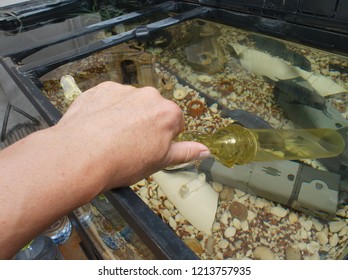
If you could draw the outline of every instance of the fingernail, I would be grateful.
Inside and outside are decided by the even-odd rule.
[[[200,152],[198,158],[198,160],[203,159],[204,159],[210,156],[211,154],[209,150],[205,150],[205,151]]]

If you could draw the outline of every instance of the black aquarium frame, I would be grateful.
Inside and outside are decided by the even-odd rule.
[[[335,9],[339,11],[333,17],[333,11],[325,15],[317,8],[322,6],[325,1],[307,1],[302,0],[290,1],[276,0],[231,1],[204,0],[200,1],[151,1],[158,3],[142,10],[129,13],[111,19],[60,35],[50,37],[46,40],[24,48],[20,51],[13,54],[10,50],[0,58],[0,63],[23,93],[34,106],[50,127],[57,123],[62,115],[40,91],[40,77],[52,70],[64,64],[86,57],[91,54],[134,39],[142,42],[151,40],[151,35],[166,28],[191,19],[204,19],[263,34],[295,42],[340,54],[348,55],[348,1],[335,1]],[[158,259],[199,259],[172,230],[128,187],[107,191],[106,196]],[[44,48],[112,26],[163,11],[176,14],[162,20],[156,21],[87,45],[48,57],[43,57],[27,64],[21,65],[22,59],[35,52]],[[313,4],[313,12],[308,11],[309,2]],[[344,15],[338,8],[342,6],[346,7]]]

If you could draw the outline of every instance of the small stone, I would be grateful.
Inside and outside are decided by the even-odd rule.
[[[297,244],[298,249],[303,251],[304,250],[306,249],[306,243],[302,242],[301,242]]]
[[[257,216],[256,213],[252,212],[253,211],[248,210],[248,215],[247,220],[250,221],[251,221]]]
[[[218,111],[218,105],[219,104],[216,103],[212,104],[209,108],[213,113],[217,113]]]
[[[298,220],[298,215],[296,213],[292,212],[290,212],[289,216],[289,220],[291,224],[293,224],[297,222]]]
[[[150,203],[156,207],[159,207],[157,206],[161,205],[161,201],[158,200],[154,198],[150,198]]]
[[[264,200],[261,198],[257,198],[255,201],[255,207],[258,208],[263,208],[265,205]]]
[[[139,193],[140,197],[145,198],[147,197],[148,193],[148,192],[147,188],[143,187],[139,189]]]
[[[301,253],[299,249],[291,247],[287,247],[289,248],[286,248],[285,253],[285,259],[288,260],[301,260]]]
[[[324,227],[322,223],[320,223],[317,219],[313,219],[313,225],[314,227],[318,232],[323,230],[323,226]]]
[[[234,201],[231,205],[230,208],[230,212],[232,216],[242,221],[246,220],[248,216],[248,211],[246,207],[242,204],[238,202]]]
[[[328,239],[327,234],[322,231],[321,231],[317,233],[316,236],[318,240],[321,245],[324,245],[328,243]]]
[[[273,207],[270,209],[270,213],[272,213],[272,214],[281,218],[285,217],[288,213],[289,212],[285,209],[279,206],[275,206],[277,207]]]
[[[173,95],[175,99],[180,100],[184,99],[187,95],[188,94],[187,90],[186,90],[183,88],[178,88],[180,89],[175,89]]]
[[[223,239],[219,241],[217,245],[218,245],[218,247],[222,249],[226,249],[228,247],[229,243],[230,242],[225,239]]]
[[[212,186],[216,192],[220,193],[220,191],[221,193],[223,189],[223,185],[222,184],[217,182],[213,182],[212,185]]]
[[[188,247],[198,255],[200,255],[204,252],[203,251],[202,247],[199,241],[195,238],[186,238],[183,240]]]
[[[234,193],[232,189],[227,195],[226,200],[228,201],[232,201],[234,198]]]
[[[275,257],[273,252],[268,248],[264,246],[258,246],[253,252],[254,257],[255,259],[264,260],[274,260]]]
[[[221,216],[219,221],[223,224],[226,225],[228,225],[228,220],[229,214],[226,210]]]
[[[238,189],[235,189],[235,193],[238,198],[239,198],[245,195],[246,193],[245,192]]]
[[[343,221],[333,221],[329,223],[329,226],[330,232],[334,233],[338,232],[344,227],[346,223]]]
[[[301,219],[300,223],[303,228],[307,231],[311,231],[310,230],[313,224],[313,222],[309,220],[305,221],[302,221]]]
[[[338,235],[339,237],[348,235],[348,227],[344,227],[339,233]]]
[[[232,227],[228,227],[224,232],[224,236],[227,238],[232,237],[236,234],[236,228]]]
[[[169,200],[165,200],[164,202],[164,206],[169,210],[174,210],[174,206]]]
[[[197,77],[199,82],[204,85],[206,85],[206,86],[211,84],[213,80],[214,79],[210,76],[206,75],[200,75]]]
[[[187,76],[187,79],[191,84],[195,84],[197,81],[197,75],[195,74],[191,74]]]
[[[245,221],[241,221],[241,227],[243,231],[248,231],[249,230],[249,226],[248,221],[244,220]]]
[[[170,226],[172,229],[176,230],[177,226],[177,224],[173,217],[170,217],[168,221]]]
[[[186,220],[186,218],[179,213],[175,216],[175,221],[178,223],[184,223]]]
[[[302,229],[302,230],[299,231],[301,239],[307,239],[308,238],[308,234],[307,231],[306,231]]]
[[[213,237],[214,236],[209,236],[207,240],[206,241],[205,247],[205,251],[208,256],[212,256],[214,253],[214,249],[215,241]]]
[[[339,239],[337,233],[336,233],[332,235],[329,240],[329,243],[331,247],[335,247],[338,243]]]
[[[146,181],[147,180],[143,179],[137,183],[138,186],[142,186],[141,187],[146,185]]]
[[[241,224],[240,220],[239,220],[235,218],[232,220],[232,224],[234,228],[235,227],[238,231],[238,229],[241,229]]]
[[[320,260],[320,256],[318,252],[314,252],[311,256],[307,257],[306,260]]]
[[[240,249],[242,247],[243,243],[243,241],[242,240],[238,240],[234,242],[234,246],[238,249]]]
[[[212,228],[213,232],[219,231],[221,227],[220,223],[216,222],[215,223],[214,221],[213,226]]]
[[[220,193],[220,195],[219,195],[221,200],[227,200],[227,195],[228,197],[229,192],[228,188],[224,188]]]
[[[164,209],[160,211],[160,212],[165,219],[168,220],[169,220],[169,219],[172,215],[170,211],[168,209]]]

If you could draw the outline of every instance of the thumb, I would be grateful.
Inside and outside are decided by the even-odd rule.
[[[205,145],[195,142],[184,141],[182,142],[172,142],[168,152],[167,155],[167,160],[168,166],[170,165],[174,165],[188,162],[196,160],[204,159],[210,155],[210,151],[209,150]]]

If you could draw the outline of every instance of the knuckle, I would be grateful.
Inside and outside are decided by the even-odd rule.
[[[146,92],[145,93],[149,95],[152,94],[150,95],[160,96],[160,92],[155,88],[150,86],[146,86],[144,87],[143,87],[138,90],[142,91]]]

